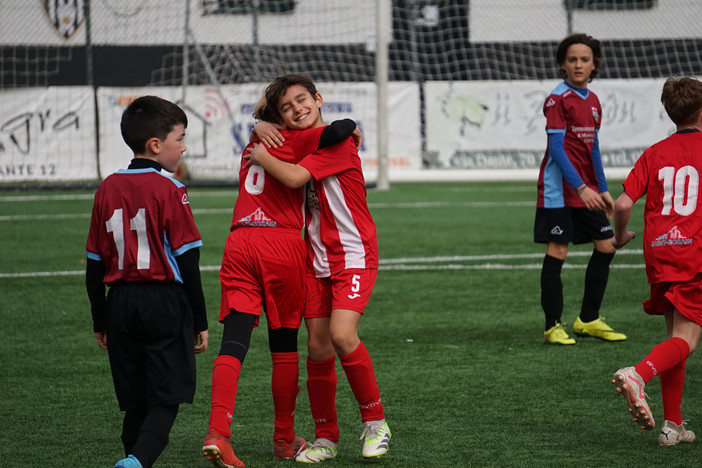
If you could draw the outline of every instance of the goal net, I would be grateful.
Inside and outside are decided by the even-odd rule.
[[[603,41],[604,66],[591,85],[603,104],[602,148],[606,169],[629,169],[641,150],[672,130],[658,103],[662,81],[670,75],[702,76],[702,2],[693,0],[429,0],[155,0],[6,0],[0,22],[0,185],[25,182],[96,181],[128,163],[130,154],[119,133],[119,119],[126,105],[139,95],[154,93],[183,105],[190,117],[185,163],[192,181],[234,182],[240,154],[253,124],[253,107],[270,80],[286,72],[311,75],[324,99],[323,117],[327,122],[347,116],[357,121],[365,136],[361,154],[368,180],[377,178],[380,128],[387,139],[387,164],[390,180],[533,178],[545,148],[541,107],[545,96],[558,82],[555,47],[570,32],[585,32]],[[387,112],[379,115],[377,65],[379,27],[387,36]],[[378,22],[379,6],[386,5],[388,21]]]

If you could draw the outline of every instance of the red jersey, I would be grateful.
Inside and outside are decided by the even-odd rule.
[[[647,274],[649,283],[676,281],[689,281],[698,273],[702,273],[702,211],[696,211],[701,204],[699,178],[702,171],[702,132],[682,132],[676,133],[652,146],[642,154],[623,184],[624,190],[634,202],[646,194],[644,217],[645,221],[643,243]]]
[[[304,226],[304,190],[289,188],[267,173],[261,166],[255,165],[245,169],[242,154],[242,162],[239,174],[239,192],[234,209],[231,230],[237,227],[266,227],[287,228],[301,231]],[[321,135],[325,127],[321,127],[297,131],[293,131],[286,129],[280,131],[286,140],[281,148],[267,148],[268,152],[280,160],[295,163],[307,155],[317,150]],[[260,142],[255,140],[247,144],[247,149],[252,147],[254,142]],[[248,153],[245,148],[244,154]]]
[[[316,277],[323,277],[336,274],[346,269],[378,269],[378,251],[375,225],[367,205],[365,182],[362,171],[361,164],[353,139],[349,138],[343,142],[308,156],[299,163],[312,174],[314,181],[308,189],[307,205],[310,212],[310,218],[307,228],[308,253],[312,256]]]
[[[588,186],[598,191],[598,181],[592,159],[592,152],[596,134],[601,124],[602,109],[598,97],[589,89],[585,97],[563,82],[557,86],[546,99],[543,108],[543,112],[546,118],[546,133],[564,133],[564,150],[575,171]],[[564,179],[561,170],[549,156],[548,144],[541,164],[538,185],[537,207],[564,207],[585,208],[584,204],[575,191]]]
[[[188,250],[201,246],[202,242],[190,208],[187,191],[184,185],[152,168],[141,169],[124,169],[107,177],[100,185],[96,191],[86,249],[88,258],[104,262],[105,269],[104,282],[110,284],[120,281],[135,282],[183,282],[175,258]]]

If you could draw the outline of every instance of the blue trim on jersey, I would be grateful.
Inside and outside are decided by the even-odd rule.
[[[563,180],[562,173],[560,169],[553,158],[549,158],[544,169],[543,178],[544,192],[543,194],[544,208],[562,208],[565,206],[563,188]]]
[[[179,256],[186,252],[186,251],[190,250],[194,248],[201,247],[203,244],[201,240],[199,240],[186,244],[180,248],[174,251],[174,256]]]
[[[568,157],[564,149],[565,129],[551,129],[547,130],[549,150],[549,162],[554,161],[560,171],[562,176],[566,181],[574,190],[581,186],[584,182],[575,169]]]
[[[598,139],[599,130],[597,130],[595,135],[595,139],[593,143],[593,146],[591,154],[594,168],[598,183],[598,189],[599,193],[608,191],[608,185],[605,177],[602,159],[601,154],[599,147],[599,137]]]
[[[559,96],[565,93],[566,91],[571,90],[577,93],[581,97],[585,99],[589,96],[589,88],[575,88],[569,85],[564,81],[563,81],[550,93]]]
[[[175,281],[179,283],[183,283],[182,275],[181,274],[177,263],[176,258],[186,252],[194,248],[201,247],[203,244],[201,240],[196,241],[186,244],[177,250],[173,250],[171,247],[167,237],[164,232],[164,250],[169,263],[174,273]]]
[[[145,168],[141,169],[121,169],[116,172],[122,174],[139,174],[152,172],[161,176],[169,180],[174,183],[178,187],[184,187],[184,184],[169,176],[161,173],[161,172],[153,168]]]
[[[98,261],[102,261],[102,257],[98,254],[88,251],[86,251],[87,257],[89,259]]]
[[[179,269],[174,253],[171,247],[165,232],[164,233],[164,251],[169,264],[171,267],[175,277],[175,281],[182,284],[183,282],[182,276]]]

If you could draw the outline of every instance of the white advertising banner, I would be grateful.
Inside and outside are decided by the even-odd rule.
[[[9,183],[29,181],[45,181],[54,182],[70,180],[95,180],[98,174],[97,167],[95,135],[95,114],[92,88],[86,87],[50,87],[9,90],[4,90],[0,95],[0,177],[0,183]]]
[[[103,177],[127,165],[132,155],[120,136],[119,123],[122,112],[131,101],[140,95],[153,94],[175,102],[185,109],[189,119],[185,142],[188,148],[183,157],[190,178],[196,180],[237,181],[240,156],[248,140],[255,121],[252,115],[256,104],[264,92],[266,84],[241,84],[221,87],[221,93],[213,87],[188,87],[184,103],[181,89],[170,87],[138,88],[100,88],[98,95],[98,105],[100,113],[100,164]],[[323,96],[322,116],[327,124],[337,119],[350,118],[356,121],[363,134],[363,145],[359,151],[367,177],[373,180],[377,172],[377,133],[376,89],[374,83],[317,83],[317,88]],[[421,169],[419,126],[419,99],[416,84],[397,83],[390,86],[389,159],[390,170]]]
[[[434,167],[448,169],[476,169],[483,170],[538,169],[546,147],[545,119],[542,109],[546,96],[559,84],[560,80],[550,81],[426,82],[426,97],[427,147],[428,157]],[[605,168],[612,167],[630,168],[644,149],[667,136],[676,129],[665,113],[660,102],[663,79],[644,79],[640,80],[595,80],[589,88],[598,95],[603,109],[602,125],[599,138]]]
[[[211,86],[187,87],[183,103],[183,90],[177,87],[99,88],[97,98],[99,121],[99,150],[96,136],[93,91],[90,87],[58,87],[2,90],[0,98],[0,183],[86,181],[103,178],[128,164],[133,155],[122,139],[119,127],[122,112],[131,101],[141,95],[154,94],[177,103],[184,108],[189,118],[186,140],[188,148],[183,158],[190,178],[197,181],[218,181],[232,183],[237,180],[240,157],[254,123],[253,110],[266,85],[261,83],[223,86],[221,92]],[[425,82],[426,156],[432,169],[423,168],[418,85],[414,83],[391,82],[388,91],[388,163],[390,180],[474,179],[532,177],[538,169],[546,146],[545,121],[542,111],[543,101],[559,81],[475,82]],[[644,149],[672,133],[675,129],[659,102],[663,79],[595,80],[590,87],[599,96],[604,112],[599,136],[605,170],[629,170]],[[377,176],[377,122],[376,91],[374,83],[317,83],[325,104],[321,113],[326,122],[349,117],[357,122],[365,137],[360,153],[367,181],[372,182]]]

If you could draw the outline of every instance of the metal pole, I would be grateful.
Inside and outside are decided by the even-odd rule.
[[[259,67],[260,59],[259,34],[258,28],[259,0],[253,0],[252,5],[252,44],[254,57],[253,58],[253,81],[258,82],[262,81]]]
[[[92,88],[95,122],[94,132],[95,136],[96,162],[96,166],[98,179],[102,179],[100,160],[100,139],[99,116],[98,98],[97,87],[94,82],[93,51],[91,37],[91,15],[90,0],[85,0],[83,10],[85,19],[86,31],[85,49],[86,57],[86,84]]]
[[[377,154],[378,165],[377,190],[389,190],[390,187],[388,169],[388,112],[387,108],[388,100],[388,54],[389,26],[391,22],[391,0],[377,0],[377,14],[376,33],[377,37],[375,62],[376,70],[377,102],[377,117],[378,121],[377,130],[378,156]]]
[[[183,44],[182,84],[182,90],[181,103],[185,104],[186,100],[186,91],[189,84],[189,36],[188,32],[189,28],[190,4],[190,0],[185,0],[185,16]]]

